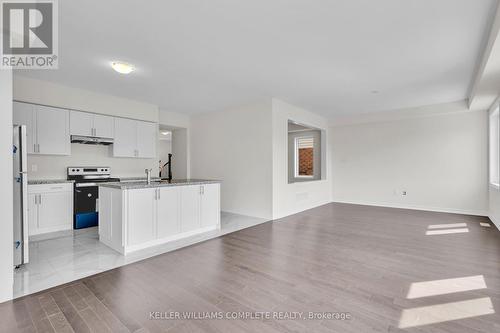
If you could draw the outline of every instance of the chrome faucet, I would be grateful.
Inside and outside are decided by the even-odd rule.
[[[150,184],[151,182],[151,175],[152,169],[145,169],[145,171],[147,179],[147,184]]]

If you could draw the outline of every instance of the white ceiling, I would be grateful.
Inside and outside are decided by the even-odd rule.
[[[215,111],[269,97],[276,97],[329,117],[433,104],[466,99],[471,84],[477,60],[480,55],[497,0],[256,0],[246,1],[224,0],[141,1],[125,0],[88,0],[83,1],[59,1],[60,27],[60,70],[21,71],[17,74],[56,82],[72,86],[153,103],[170,111],[191,113]],[[122,60],[136,64],[137,71],[127,76],[113,72],[109,66],[110,60]]]

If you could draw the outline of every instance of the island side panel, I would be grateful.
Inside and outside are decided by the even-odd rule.
[[[124,252],[123,242],[124,232],[123,222],[124,214],[124,207],[123,202],[124,198],[122,190],[104,187],[99,187],[99,240],[106,245],[123,254]]]

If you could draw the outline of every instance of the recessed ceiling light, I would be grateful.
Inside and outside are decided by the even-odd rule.
[[[377,94],[380,92],[377,90],[372,90],[371,93],[373,94]]]
[[[135,70],[135,66],[131,64],[123,62],[117,61],[115,61],[111,63],[111,67],[116,71],[119,73],[124,74],[128,74],[134,71]]]

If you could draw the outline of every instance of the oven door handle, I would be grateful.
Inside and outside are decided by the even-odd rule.
[[[97,183],[78,183],[74,185],[76,186],[74,187],[93,187],[97,186]]]

